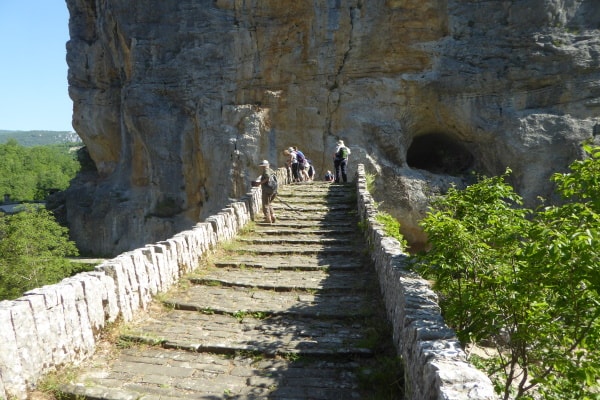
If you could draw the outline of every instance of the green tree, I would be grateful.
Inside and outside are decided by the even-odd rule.
[[[44,208],[27,206],[24,211],[8,216],[0,217],[0,299],[12,299],[20,296],[28,290],[57,282],[73,273],[73,267],[66,257],[77,256],[78,251],[74,243],[68,240],[68,230],[57,223],[51,213]]]
[[[523,257],[527,262],[532,281],[543,277],[547,301],[542,305],[544,327],[536,339],[539,343],[532,356],[544,362],[532,364],[532,372],[536,378],[533,383],[540,382],[546,398],[559,399],[584,399],[599,398],[597,381],[600,376],[600,352],[597,346],[600,336],[600,234],[600,148],[583,146],[589,157],[574,162],[570,167],[570,172],[552,176],[557,191],[564,199],[563,205],[544,208],[538,213],[523,252]]]
[[[64,190],[75,176],[80,167],[74,153],[69,152],[69,148],[65,146],[55,145],[50,146],[24,147],[19,144],[13,139],[0,146],[0,201],[3,195],[9,195],[12,201],[22,201],[44,200],[52,189]]]
[[[495,357],[481,361],[505,398],[531,398],[529,392],[536,391],[548,399],[586,399],[599,398],[595,392],[600,369],[600,351],[596,348],[600,334],[599,290],[600,286],[600,219],[598,214],[600,197],[600,149],[585,148],[590,157],[572,164],[570,173],[553,175],[558,190],[565,198],[564,204],[533,211],[522,207],[522,200],[505,181],[505,176],[481,179],[475,184],[462,191],[453,188],[444,196],[434,201],[431,210],[421,224],[429,238],[432,250],[419,256],[419,271],[426,277],[434,279],[434,289],[440,293],[440,302],[446,322],[456,330],[462,343],[485,341],[495,346]]]
[[[24,148],[19,145],[15,140],[10,140],[4,145],[0,145],[0,195],[9,195],[15,199],[33,199],[35,192],[35,178],[31,175],[26,174],[24,168]]]

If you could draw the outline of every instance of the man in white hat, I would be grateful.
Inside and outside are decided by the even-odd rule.
[[[340,183],[340,181],[347,182],[347,169],[348,157],[351,153],[349,148],[345,146],[343,140],[338,140],[336,148],[333,157],[334,157],[335,177],[335,183]]]
[[[263,168],[263,172],[254,182],[253,186],[261,185],[262,195],[262,207],[265,218],[265,222],[272,223],[276,221],[272,205],[272,202],[277,194],[277,181],[276,172],[269,168],[269,163],[267,160],[263,160],[259,166]]]

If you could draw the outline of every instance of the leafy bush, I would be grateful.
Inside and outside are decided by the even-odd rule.
[[[367,172],[365,176],[366,180],[367,191],[373,194],[375,189],[375,183],[376,175],[374,174],[368,173]]]
[[[400,242],[402,248],[404,249],[407,247],[407,243],[400,231],[400,222],[388,213],[383,211],[378,211],[375,217],[376,221],[383,225],[384,231],[386,235],[396,239]]]
[[[16,214],[8,216],[0,216],[0,300],[17,298],[21,296],[24,292],[44,285],[56,283],[74,272],[74,267],[65,257],[78,256],[78,251],[74,243],[68,240],[68,230],[57,223],[51,213],[43,208],[31,206],[26,206],[25,210]]]
[[[56,282],[82,269],[82,265],[73,265],[66,257],[78,255],[78,251],[74,243],[68,240],[68,230],[58,224],[50,212],[42,208],[29,206],[22,212],[8,216],[0,215],[0,300],[20,297],[25,291]],[[44,200],[53,190],[65,190],[80,168],[76,153],[70,151],[72,146],[68,143],[54,145],[27,147],[19,145],[16,140],[12,139],[0,146],[0,201],[5,194],[13,201],[35,201]]]
[[[549,206],[533,211],[522,207],[522,200],[505,181],[505,176],[481,179],[475,184],[461,191],[452,188],[446,195],[434,201],[431,210],[421,223],[429,239],[432,250],[418,257],[418,269],[426,277],[433,279],[447,323],[454,328],[463,344],[485,342],[495,348],[495,355],[483,362],[504,399],[514,398],[531,399],[531,391],[549,399],[599,399],[597,378],[600,374],[600,352],[597,346],[600,336],[600,155],[600,148],[585,146],[588,158],[572,163],[569,173],[553,175],[558,193],[564,197],[563,205]]]
[[[403,235],[401,234],[400,229],[401,226],[399,221],[387,212],[378,209],[377,213],[375,217],[376,221],[382,225],[386,236],[388,236],[397,239],[400,243],[402,249],[406,249],[408,245]],[[375,185],[376,175],[374,174],[367,173],[365,177],[366,177],[366,185],[367,191],[373,195],[375,191]],[[375,207],[379,208],[380,204],[375,202]]]

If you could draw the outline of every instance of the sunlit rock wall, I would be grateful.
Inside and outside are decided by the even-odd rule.
[[[445,0],[324,0],[290,2],[278,0],[138,0],[66,0],[71,14],[68,54],[70,94],[74,104],[73,126],[85,143],[97,169],[81,175],[69,191],[67,207],[71,233],[84,253],[114,254],[173,235],[248,190],[248,181],[259,173],[256,166],[263,158],[280,167],[284,162],[283,149],[295,144],[313,161],[319,178],[332,166],[331,154],[336,140],[341,137],[352,150],[349,174],[359,162],[365,164],[368,173],[377,174],[375,197],[383,207],[401,220],[406,237],[417,244],[425,239],[416,225],[432,194],[443,192],[450,183],[463,184],[472,169],[490,176],[512,168],[512,184],[531,202],[552,192],[548,177],[581,155],[580,143],[600,135],[600,9],[594,0],[523,0],[482,2]]]

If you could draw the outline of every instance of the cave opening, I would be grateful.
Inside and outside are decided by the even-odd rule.
[[[431,133],[415,137],[407,153],[407,162],[409,167],[428,171],[432,173],[456,176],[464,174],[472,168],[474,160],[473,156],[464,145],[447,134],[441,133]]]

